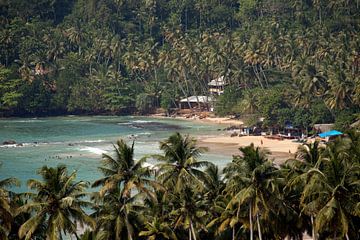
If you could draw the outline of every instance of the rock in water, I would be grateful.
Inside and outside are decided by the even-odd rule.
[[[4,145],[11,145],[16,144],[16,141],[12,140],[7,140],[2,143]]]

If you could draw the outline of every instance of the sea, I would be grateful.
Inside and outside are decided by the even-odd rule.
[[[26,184],[28,179],[41,179],[37,172],[44,165],[51,167],[64,163],[68,168],[69,173],[77,171],[77,181],[83,180],[91,183],[102,176],[97,167],[101,166],[102,153],[113,154],[114,145],[118,139],[123,139],[130,145],[134,140],[135,160],[146,156],[163,153],[159,150],[159,142],[164,140],[172,134],[176,132],[189,135],[195,138],[201,136],[218,134],[219,126],[212,123],[204,123],[168,118],[158,118],[131,116],[64,116],[62,117],[30,118],[12,118],[0,119],[0,180],[9,177],[15,177],[21,181],[21,187],[12,187],[11,190],[17,192],[24,192],[29,191]],[[212,162],[221,168],[231,161],[231,157],[218,154],[204,153],[199,159]],[[3,141],[13,140],[17,144],[2,145]],[[148,158],[148,164],[157,164],[156,159]]]

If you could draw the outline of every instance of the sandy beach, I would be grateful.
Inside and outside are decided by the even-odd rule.
[[[273,159],[276,164],[280,164],[284,162],[288,159],[294,156],[297,149],[301,144],[286,139],[282,140],[277,140],[265,138],[264,136],[242,136],[230,137],[232,131],[219,131],[219,134],[215,135],[201,136],[197,138],[199,146],[207,147],[210,153],[222,154],[226,156],[231,156],[240,154],[239,147],[243,146],[247,146],[253,143],[257,147],[261,147],[266,149],[271,152],[270,159]],[[216,125],[218,129],[222,129],[233,126],[239,126],[243,124],[243,120],[226,117],[206,117],[202,118],[198,117],[192,117],[176,116],[177,119],[181,119],[196,122],[206,123],[210,123]],[[151,115],[154,117],[167,118],[167,117],[156,115]]]
[[[226,155],[237,155],[240,153],[238,149],[240,147],[249,145],[253,142],[256,147],[264,148],[272,152],[271,153],[270,158],[274,160],[275,163],[280,164],[293,156],[297,149],[300,144],[293,142],[290,140],[278,140],[268,139],[262,136],[249,136],[233,137],[222,135],[217,136],[212,136],[202,137],[198,138],[198,142],[200,146],[207,147],[209,148],[209,152],[220,153]]]
[[[270,158],[274,160],[275,163],[280,164],[293,156],[297,149],[301,144],[294,142],[291,140],[279,140],[269,139],[262,136],[251,136],[231,137],[231,131],[219,131],[219,134],[215,135],[204,136],[198,137],[198,144],[203,147],[207,147],[210,153],[218,153],[222,154],[226,156],[238,155],[240,153],[238,149],[242,146],[249,146],[252,142],[256,146],[264,148],[271,152]],[[223,129],[227,127],[234,126],[238,126],[243,124],[243,121],[227,117],[214,117],[198,118],[196,117],[188,118],[181,116],[177,116],[176,118],[197,122],[212,123],[219,126],[219,129]]]
[[[223,125],[232,126],[238,126],[244,124],[244,122],[240,120],[231,118],[223,117],[206,117],[208,118],[198,119],[194,119],[194,121],[196,121],[212,123]]]

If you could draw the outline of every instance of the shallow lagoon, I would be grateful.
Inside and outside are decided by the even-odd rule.
[[[92,182],[101,176],[96,167],[100,166],[101,153],[112,150],[112,144],[121,137],[129,143],[135,138],[135,157],[138,159],[148,154],[160,153],[158,147],[160,142],[176,131],[193,136],[216,134],[218,126],[175,119],[162,119],[143,117],[92,116],[68,116],[64,117],[0,119],[0,143],[7,140],[14,140],[23,146],[12,145],[8,146],[0,146],[0,161],[3,165],[0,169],[0,179],[11,177],[16,177],[21,181],[22,187],[12,189],[19,192],[27,190],[26,181],[31,178],[38,178],[35,171],[44,165],[53,166],[60,164],[67,164],[69,171],[78,170],[78,179]],[[223,167],[231,158],[215,154],[205,154],[201,157]],[[153,164],[153,160],[148,161]]]

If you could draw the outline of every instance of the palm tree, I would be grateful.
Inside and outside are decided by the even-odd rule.
[[[210,208],[209,210],[211,210],[211,206],[215,203],[217,199],[222,193],[224,191],[225,185],[224,180],[223,182],[222,177],[219,172],[218,166],[212,165],[211,165],[205,169],[205,173],[207,174],[208,178],[205,184],[206,189],[204,194],[205,200],[207,204]]]
[[[245,205],[248,209],[250,234],[250,239],[253,240],[253,219],[256,218],[257,229],[260,240],[262,239],[262,234],[260,220],[267,220],[270,211],[272,211],[271,204],[276,200],[279,193],[277,179],[277,170],[272,163],[267,158],[267,151],[254,146],[254,143],[249,146],[239,148],[243,156],[234,156],[233,161],[223,170],[226,174],[227,182],[226,190],[231,197],[231,201],[229,203],[227,208],[231,208],[235,205],[238,205],[238,213],[240,213],[240,207]]]
[[[205,220],[207,216],[206,206],[203,201],[202,196],[198,194],[197,189],[191,187],[185,186],[181,193],[171,194],[171,203],[173,206],[173,210],[169,213],[174,229],[178,229],[180,227],[188,232],[189,240],[196,240],[201,230],[205,230]]]
[[[239,234],[239,225],[241,221],[244,222],[246,221],[246,217],[243,216],[242,212],[239,212],[239,208],[235,205],[228,205],[231,199],[229,195],[224,192],[223,194],[219,195],[215,202],[212,210],[216,212],[212,216],[212,217],[206,227],[216,236],[221,236],[223,235],[228,236],[227,238],[232,235],[233,240],[237,239]]]
[[[94,193],[93,199],[96,204],[94,208],[95,212],[91,215],[98,223],[95,231],[96,235],[96,239],[104,240],[113,239],[117,240],[126,239],[130,240],[135,239],[136,232],[140,229],[141,224],[146,220],[141,216],[144,209],[143,205],[139,204],[142,193],[138,193],[133,196],[128,196],[124,195],[123,191],[117,188],[103,196],[98,193]]]
[[[122,139],[117,141],[117,145],[114,147],[115,157],[107,154],[103,154],[103,160],[102,158],[103,167],[99,167],[99,169],[104,175],[104,177],[95,181],[92,185],[92,187],[102,186],[100,190],[100,195],[103,196],[107,193],[121,189],[121,195],[124,197],[131,198],[131,192],[134,187],[140,192],[144,192],[150,195],[152,194],[147,186],[151,185],[155,187],[156,183],[148,178],[151,176],[151,171],[147,168],[143,168],[142,166],[146,160],[145,158],[135,162],[134,157],[134,143],[129,147]]]
[[[360,167],[358,163],[354,163],[350,151],[348,153],[350,140],[345,138],[339,139],[329,144],[325,151],[319,167],[309,171],[310,179],[308,183],[305,187],[301,197],[301,203],[304,209],[303,212],[312,211],[316,212],[315,224],[315,228],[318,233],[323,236],[331,236],[335,239],[338,237],[349,239],[359,235],[357,230],[359,227],[356,221],[352,221],[352,218],[360,215],[359,200],[360,185],[359,180]]]
[[[172,207],[169,214],[175,228],[182,227],[182,229],[187,230],[190,239],[196,239],[198,230],[203,229],[205,225],[202,218],[208,213],[202,208],[204,205],[203,199],[200,197],[205,183],[209,183],[209,176],[199,168],[212,165],[210,162],[197,160],[201,153],[207,149],[196,146],[196,140],[187,136],[183,137],[180,133],[175,133],[169,137],[166,141],[160,142],[160,149],[164,151],[164,155],[159,155],[153,156],[163,162],[158,165],[157,179],[164,185],[168,192],[168,198]]]
[[[12,207],[12,203],[10,202],[14,200],[11,197],[12,193],[5,188],[13,186],[18,186],[20,185],[19,181],[15,178],[5,178],[7,179],[0,180],[0,238],[3,239],[8,239],[8,236],[11,230],[12,225],[14,218],[14,210]]]
[[[86,194],[84,192],[88,184],[82,181],[75,182],[76,171],[68,175],[67,169],[64,165],[60,165],[55,168],[44,166],[38,172],[41,176],[43,180],[29,179],[28,184],[30,189],[35,190],[34,194],[29,194],[31,197],[31,201],[20,207],[17,211],[19,213],[27,212],[34,213],[19,229],[19,238],[32,239],[38,229],[44,222],[46,226],[46,239],[62,239],[62,234],[72,234],[77,235],[77,225],[80,224],[83,228],[84,224],[91,227],[95,226],[94,220],[87,215],[82,208],[90,206],[88,202],[81,200]]]
[[[84,44],[84,40],[86,40],[86,34],[82,29],[80,25],[81,24],[77,22],[74,26],[69,27],[65,32],[65,36],[69,39],[70,43],[76,45],[78,48],[78,55],[81,55],[81,45]]]
[[[151,240],[161,240],[168,239],[177,240],[178,238],[177,239],[175,232],[171,229],[170,224],[156,217],[150,222],[149,220],[145,225],[145,229],[140,232],[139,235],[141,237],[146,237],[146,239]]]
[[[180,133],[175,133],[169,137],[166,141],[160,142],[160,148],[164,153],[164,155],[158,155],[154,156],[159,160],[164,162],[158,165],[159,169],[156,177],[169,189],[174,188],[174,192],[179,192],[187,186],[193,186],[203,190],[203,184],[207,179],[207,174],[199,169],[204,166],[209,166],[212,164],[207,161],[199,161],[197,160],[201,153],[207,149],[196,146],[196,140],[187,136],[183,137]]]
[[[351,153],[353,160],[353,162],[358,162],[356,163],[360,164],[360,132],[354,129],[347,132],[347,135],[350,141],[351,141],[350,146],[349,152]]]
[[[134,157],[134,142],[130,147],[122,140],[118,140],[116,147],[114,144],[114,156],[103,154],[102,164],[104,165],[98,169],[104,174],[104,177],[95,181],[91,186],[96,187],[101,186],[100,192],[94,195],[95,200],[99,205],[95,207],[95,212],[93,216],[97,219],[98,223],[97,230],[97,238],[102,239],[134,239],[136,231],[142,222],[140,211],[144,207],[138,203],[144,200],[139,197],[147,197],[154,199],[155,197],[149,186],[156,188],[160,186],[156,182],[150,179],[151,171],[147,168],[141,167],[146,160],[145,158],[135,162]],[[133,191],[135,188],[137,191]]]
[[[304,191],[304,187],[309,183],[309,171],[317,167],[321,162],[322,156],[325,149],[318,140],[312,143],[306,143],[298,147],[298,149],[295,155],[295,159],[289,159],[283,168],[283,170],[288,169],[288,172],[286,173],[286,177],[288,181],[286,188],[290,190],[295,190],[296,193],[300,194]],[[316,238],[316,234],[314,222],[314,212],[306,212],[310,215],[312,227],[312,235],[315,240]]]
[[[344,70],[339,68],[336,68],[330,71],[329,72],[329,77],[328,81],[329,87],[328,91],[326,93],[328,97],[327,98],[326,103],[329,107],[331,109],[339,109],[341,110],[345,108],[350,105],[351,107],[351,98],[352,94],[354,91],[355,83],[353,82],[349,79],[348,78],[352,77],[346,75]]]

